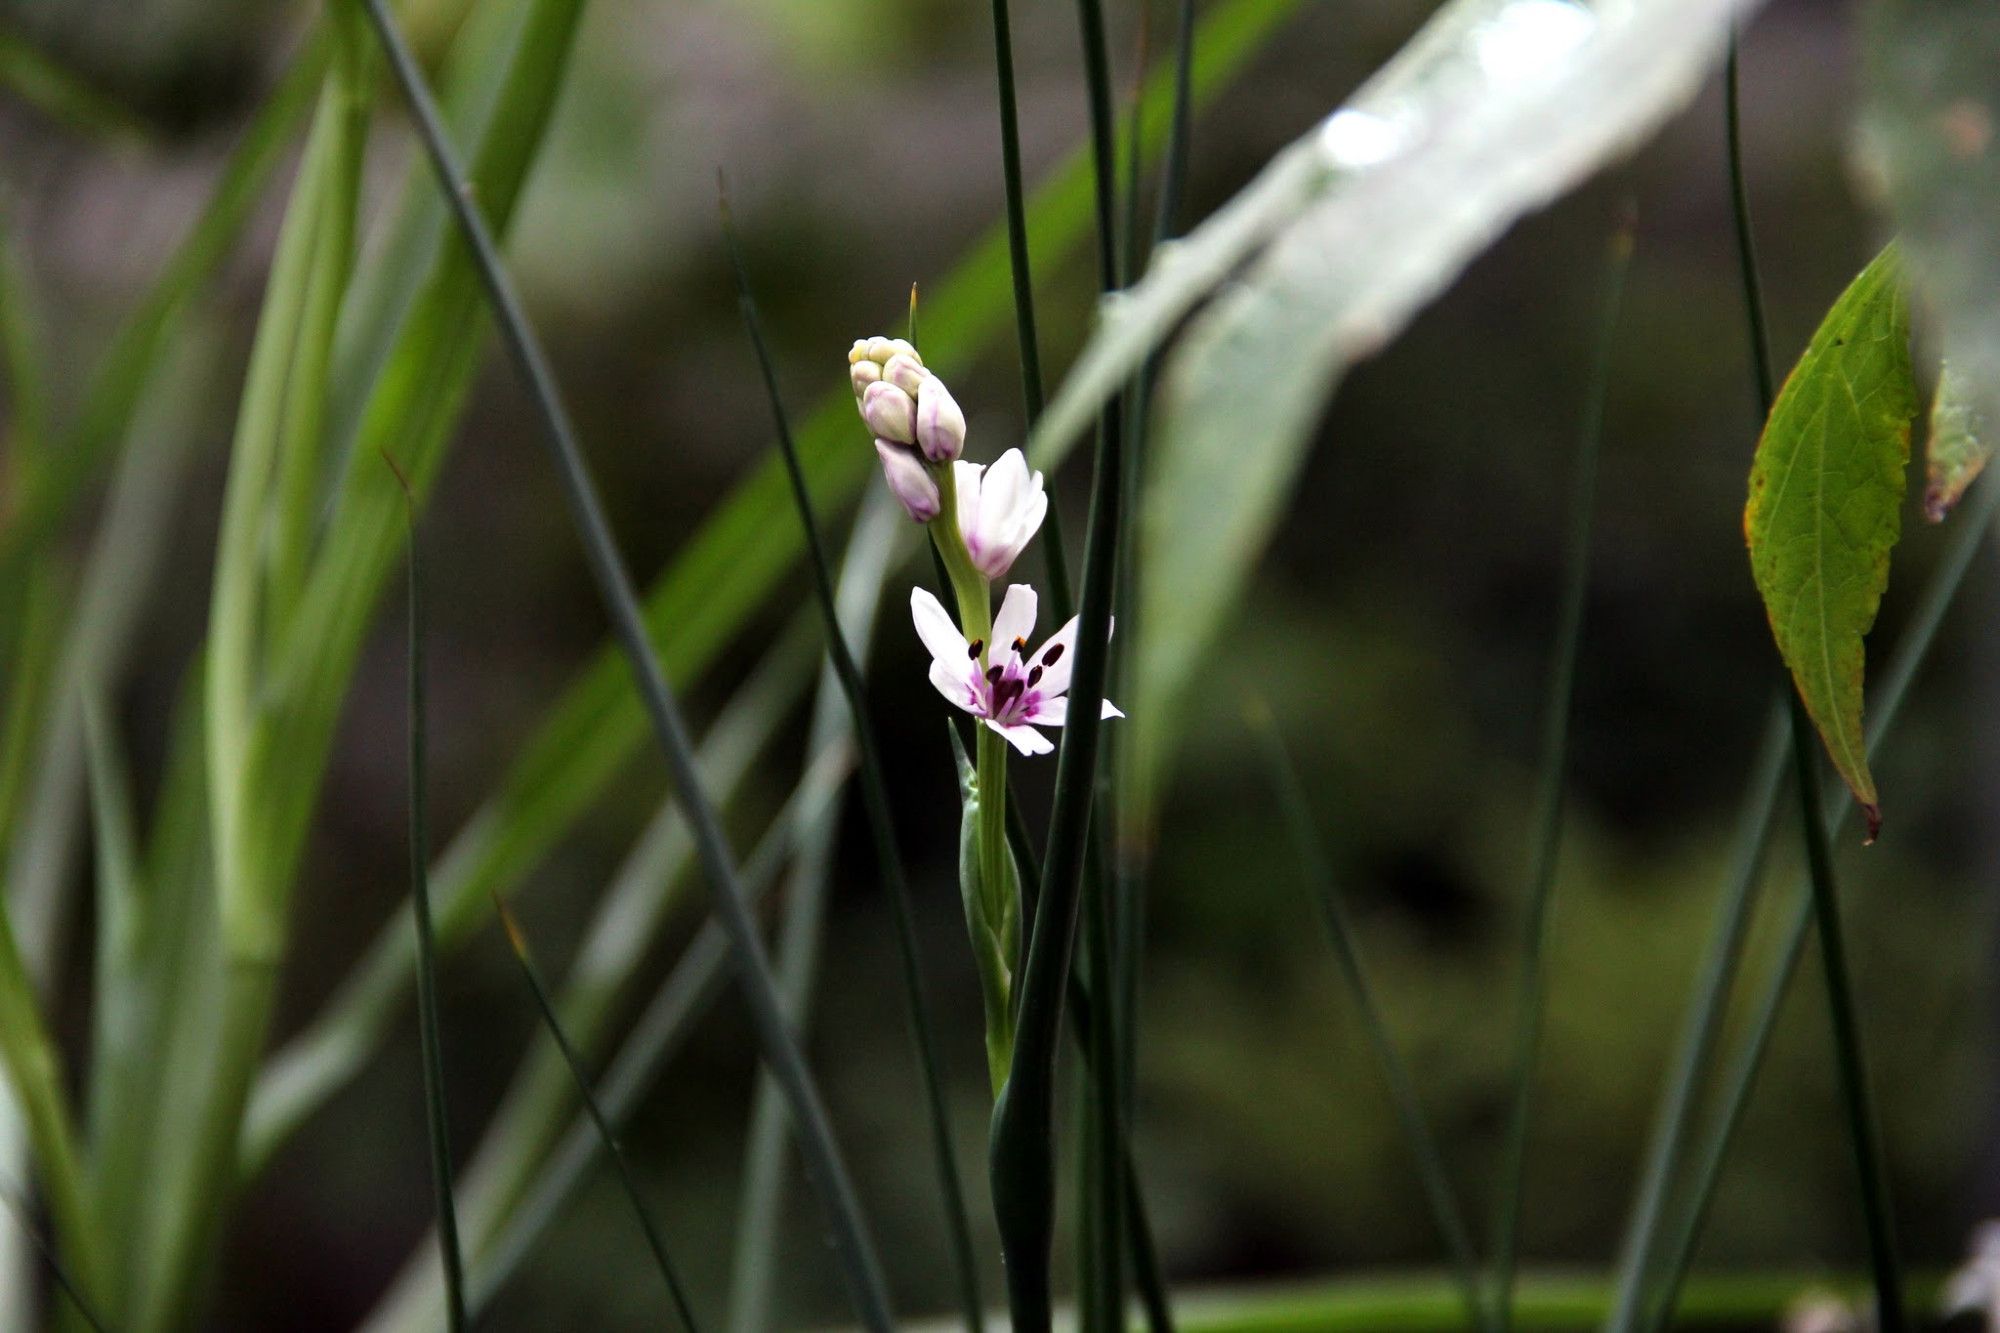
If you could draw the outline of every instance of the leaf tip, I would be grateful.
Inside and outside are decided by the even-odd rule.
[[[1872,846],[1877,840],[1882,824],[1882,816],[1879,802],[1865,802],[1860,807],[1864,818],[1866,829],[1863,842],[1863,846]]]

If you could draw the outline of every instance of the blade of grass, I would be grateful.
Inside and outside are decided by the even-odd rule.
[[[0,28],[0,86],[60,124],[113,140],[137,140],[145,137],[145,126],[123,103],[93,85],[89,80],[7,28]]]
[[[1714,922],[1648,1146],[1646,1164],[1620,1249],[1615,1295],[1607,1316],[1606,1333],[1634,1333],[1650,1294],[1648,1281],[1671,1191],[1687,1150],[1697,1101],[1722,1032],[1726,1008],[1741,965],[1766,854],[1775,826],[1778,799],[1788,750],[1789,714],[1781,698],[1774,705],[1738,815],[1724,885],[1717,898]]]
[[[16,580],[24,560],[45,543],[85,490],[107,451],[127,435],[140,398],[160,356],[177,344],[181,319],[197,293],[230,254],[257,201],[315,96],[328,55],[326,42],[315,38],[296,56],[233,152],[209,202],[143,301],[126,320],[90,381],[82,418],[48,454],[48,464],[25,479],[0,527],[0,588]]]
[[[1121,511],[1121,440],[1111,411],[1098,435],[1070,711],[1061,746],[1040,905],[1036,912],[1022,984],[1016,1044],[1010,1075],[995,1106],[991,1153],[992,1191],[1007,1267],[1009,1303],[1017,1333],[1046,1333],[1051,1319],[1050,1261],[1054,1218],[1054,1084],[1059,1030],[1074,948],[1087,829],[1096,786],[1097,752],[1107,661],[1111,596]],[[1110,149],[1107,128],[1092,133],[1101,191],[1109,196]],[[1100,1088],[1115,1089],[1116,1076],[1099,1080]],[[1105,102],[1109,95],[1101,86],[1094,100]]]
[[[454,1333],[466,1328],[462,1258],[453,1193],[455,1175],[448,1123],[438,995],[436,949],[428,880],[429,849],[427,779],[427,691],[424,644],[423,562],[414,494],[409,494],[407,579],[408,773],[410,889],[417,957],[417,991],[424,1092],[437,1224],[445,1276],[447,1327]],[[383,454],[390,469],[397,470],[393,458]]]
[[[1751,1011],[1753,1016],[1722,1082],[1711,1126],[1690,1171],[1686,1202],[1676,1218],[1664,1247],[1656,1311],[1643,1328],[1664,1328],[1671,1320],[1735,1133],[1747,1106],[1792,978],[1815,923],[1816,909],[1809,883],[1801,883],[1772,968]],[[2000,485],[1986,479],[1977,484],[1954,516],[1958,525],[1885,670],[1879,678],[1868,724],[1869,751],[1872,757],[1892,727],[1910,688],[1967,573],[1993,534],[1996,515],[2000,515]],[[1843,790],[1834,794],[1822,814],[1834,833],[1842,830],[1856,810]]]
[[[614,649],[597,655],[523,751],[498,790],[448,848],[434,872],[442,941],[483,919],[491,894],[525,875],[622,770],[644,735],[645,717]],[[654,587],[645,612],[673,679],[687,681],[708,667],[798,553],[800,537],[780,460],[773,458],[756,470],[702,527]],[[259,1169],[279,1142],[363,1066],[408,980],[410,966],[401,923],[391,922],[334,1005],[282,1050],[258,1089],[242,1154],[246,1173]],[[981,242],[926,301],[925,337],[933,362],[973,354],[1005,316],[1007,238],[995,233]],[[1204,104],[1239,71],[1297,6],[1299,0],[1220,0],[1204,19],[1192,85],[1195,104]],[[855,450],[852,396],[843,382],[814,412],[799,432],[800,456],[819,504],[844,504],[868,473],[866,450]],[[300,621],[329,627],[300,650],[300,671],[349,671],[360,632],[349,627],[388,558],[372,556],[366,571],[335,577],[331,554],[325,586]],[[382,394],[408,397],[404,406],[370,408],[371,431],[409,442],[412,429],[438,430],[451,419],[439,397],[455,401],[459,361],[412,363],[386,378]],[[1079,155],[1061,164],[1037,192],[1029,209],[1034,258],[1045,267],[1066,254],[1088,223],[1088,166]],[[347,526],[400,533],[385,495],[354,500]],[[411,321],[435,332],[479,324],[476,315],[441,301]],[[1146,97],[1147,142],[1157,142],[1169,110],[1169,80],[1155,77]],[[482,174],[478,197],[491,209],[513,197],[512,169],[491,182]],[[495,153],[533,135],[516,117],[505,136],[488,135]],[[421,463],[405,458],[420,492],[435,462],[429,453]],[[360,486],[381,471],[376,465],[360,473]]]
[[[717,1000],[728,983],[732,949],[723,928],[712,918],[701,928],[633,1026],[597,1087],[600,1106],[614,1131],[620,1130],[701,1016]],[[573,1194],[603,1145],[592,1124],[575,1123],[474,1266],[469,1300],[475,1318],[515,1274]],[[837,817],[836,797],[853,765],[852,747],[844,743],[817,754],[793,796],[746,861],[742,878],[747,892],[761,897],[784,862],[821,821]]]
[[[690,823],[721,922],[729,934],[742,987],[767,1062],[787,1094],[810,1177],[822,1196],[853,1301],[870,1328],[891,1327],[887,1296],[859,1206],[812,1079],[784,1019],[763,947],[745,903],[715,810],[700,787],[692,749],[679,708],[649,642],[637,596],[611,536],[551,370],[505,274],[494,242],[465,187],[468,178],[456,158],[422,75],[381,0],[361,0],[412,110],[443,191],[474,257],[509,352],[530,389],[581,540],[619,640],[637,680]]]
[[[1270,778],[1306,887],[1314,902],[1385,1083],[1440,1239],[1445,1243],[1469,1328],[1491,1328],[1486,1299],[1482,1296],[1479,1264],[1462,1210],[1412,1078],[1397,1049],[1361,955],[1357,937],[1335,879],[1330,859],[1318,835],[1303,784],[1266,706],[1256,701],[1248,711],[1250,724],[1264,748]]]
[[[0,494],[12,497],[29,474],[49,439],[48,377],[39,307],[10,200],[0,194],[0,383],[4,383],[9,409],[7,434],[0,441]],[[5,36],[0,33],[0,48],[4,48]]]
[[[610,1158],[683,1326],[692,1333],[699,1327],[677,1270],[671,1259],[627,1159],[606,1116],[592,1090],[591,1081],[581,1059],[566,1034],[530,954],[525,937],[504,901],[496,902],[496,910],[511,949],[536,1002],[539,1011],[574,1080],[576,1089],[606,1154]]]
[[[1902,1333],[1906,1318],[1889,1187],[1871,1098],[1840,919],[1837,887],[1819,793],[1819,755],[1803,701],[1796,690],[1787,690],[1791,711],[1793,774],[1807,856],[1843,1104],[1854,1153],[1861,1203],[1876,1286],[1877,1327],[1881,1333]],[[1725,74],[1725,119],[1732,215],[1761,421],[1769,416],[1775,393],[1741,147],[1737,37],[1732,31]]]
[[[1625,280],[1633,251],[1635,221],[1629,202],[1612,235],[1603,283],[1602,304],[1573,468],[1565,583],[1545,694],[1540,774],[1537,782],[1535,837],[1531,853],[1513,1047],[1513,1083],[1496,1193],[1492,1325],[1500,1333],[1511,1329],[1512,1289],[1516,1267],[1535,1068],[1547,1006],[1549,920],[1559,861],[1576,673],[1591,566],[1591,545],[1596,509],[1596,484],[1605,406]]]
[[[991,8],[993,24],[1007,242],[1026,421],[1030,426],[1041,412],[1045,400],[1036,327],[1032,266],[1020,155],[1018,117],[1009,7],[1009,0],[992,0]]]
[[[1173,1333],[1175,1321],[1163,1278],[1146,1203],[1139,1182],[1128,1130],[1121,1129],[1117,1138],[1123,1149],[1124,1213],[1135,1278],[1150,1333]],[[1029,836],[1016,794],[1009,804],[1007,836],[1018,865],[1026,915],[1031,913],[1040,892],[1041,870],[1038,854]],[[1067,1006],[1072,1034],[1087,1074],[1094,1077],[1095,1052],[1090,1038],[1094,1013],[1091,993],[1081,977],[1071,973]]]
[[[13,1185],[0,1186],[0,1197],[14,1216],[18,1228],[38,1253],[55,1284],[82,1320],[96,1333],[106,1333],[106,1326],[68,1271],[55,1247],[35,1222],[31,1209]]]
[[[943,1090],[942,1065],[924,982],[912,898],[899,846],[864,681],[839,613],[828,556],[762,328],[748,272],[729,212],[726,187],[722,195],[722,229],[736,283],[741,316],[759,366],[804,535],[814,592],[824,622],[830,667],[851,715],[864,803],[894,922],[901,979],[917,1061],[923,1082],[936,1168],[942,1193],[960,1299],[969,1329],[976,1331],[984,1326],[971,1233],[953,1149],[954,1137]],[[866,625],[873,617],[873,597],[856,635],[865,643]],[[912,289],[912,332],[914,337],[915,293]]]

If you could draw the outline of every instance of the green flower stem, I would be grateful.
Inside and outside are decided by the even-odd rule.
[[[1007,742],[989,727],[976,727],[977,871],[983,921],[976,925],[990,938],[975,941],[986,1005],[987,1051],[992,1087],[997,1096],[1011,1066],[1013,1046],[1013,978],[1019,967],[1020,910],[1018,880],[1006,840]],[[992,619],[990,586],[984,575],[972,566],[956,517],[956,484],[951,466],[934,469],[941,496],[940,514],[928,524],[933,543],[957,601],[961,632],[980,647],[978,660],[983,669],[988,661]]]

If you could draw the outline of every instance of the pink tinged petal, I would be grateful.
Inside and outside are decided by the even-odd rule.
[[[977,522],[982,496],[984,467],[961,459],[952,464],[957,499],[956,516],[961,535],[969,550],[975,549],[972,544],[976,534]]]
[[[850,372],[851,383],[857,399],[864,394],[867,388],[881,379],[881,368],[873,361],[864,359],[855,362],[851,365]]]
[[[1031,694],[1022,721],[1039,726],[1061,727],[1067,723],[1068,697],[1059,695],[1053,697]]]
[[[992,641],[988,655],[989,663],[1005,663],[1015,641],[1024,640],[1032,633],[1037,613],[1037,596],[1032,587],[1025,584],[1013,584],[1008,588],[992,626]]]
[[[986,725],[1002,736],[1024,755],[1032,756],[1052,752],[1055,747],[1049,739],[1031,727],[1023,724],[1002,725],[988,718]]]
[[[909,449],[886,440],[878,439],[875,444],[887,484],[910,518],[918,523],[927,523],[941,512],[942,501],[938,486],[918,457]]]
[[[918,586],[911,592],[911,610],[917,632],[936,663],[949,669],[956,679],[968,678],[974,669],[974,660],[969,644],[952,619],[934,595]]]
[[[969,664],[966,670],[955,672],[953,668],[941,660],[934,660],[929,670],[929,679],[934,686],[953,705],[965,711],[977,714],[980,710]]]
[[[909,393],[883,380],[866,386],[861,402],[861,415],[871,430],[878,438],[906,445],[915,444],[915,404]]]
[[[916,394],[917,408],[916,430],[919,445],[927,458],[936,463],[957,460],[962,453],[966,436],[966,424],[963,412],[941,380],[930,374],[922,382]]]
[[[1074,647],[1079,619],[1073,617],[1048,638],[1029,661],[1028,668],[1032,688],[1045,695],[1061,695],[1068,689],[1074,665]]]
[[[927,372],[913,354],[898,353],[881,367],[881,378],[902,389],[914,399],[918,394],[920,387],[927,376]]]

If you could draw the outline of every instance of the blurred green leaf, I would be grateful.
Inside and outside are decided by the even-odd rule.
[[[0,27],[0,87],[59,122],[85,132],[116,139],[137,139],[144,136],[144,126],[126,107],[55,58],[33,46],[13,32]]]
[[[491,899],[536,865],[621,769],[645,736],[645,722],[625,663],[607,646],[556,704],[494,793],[443,852],[434,875],[440,942],[447,948],[481,920]],[[782,463],[770,457],[711,515],[652,589],[644,611],[664,668],[677,687],[706,670],[802,552],[802,534]],[[279,1054],[253,1108],[245,1160],[254,1167],[309,1110],[354,1074],[372,1049],[383,1012],[409,983],[410,950],[384,935],[332,1008]],[[1005,227],[995,227],[925,300],[926,359],[938,364],[969,360],[1004,331],[1012,307]],[[825,512],[849,501],[872,470],[872,456],[854,416],[851,391],[843,378],[800,428],[797,443],[809,488]],[[1227,0],[1213,7],[1199,38],[1195,90],[1204,101],[1227,84],[1297,5],[1298,0]],[[1048,272],[1077,245],[1091,222],[1089,163],[1080,149],[1064,162],[1031,201],[1035,264]],[[429,433],[451,422],[471,368],[469,359],[442,367],[419,364],[385,374],[383,392],[403,395],[437,415],[418,419],[425,433],[403,458],[421,492],[438,461]],[[301,623],[340,626],[298,646],[301,670],[324,671],[335,652],[351,663],[360,635],[349,605],[369,572],[354,570],[323,592],[327,621],[305,616]],[[1171,108],[1171,87],[1163,76],[1150,81],[1142,108],[1149,142],[1160,142]],[[374,514],[388,496],[371,496],[348,521],[370,526],[391,521]],[[475,310],[443,328],[484,324]],[[412,313],[412,323],[453,318]]]
[[[1220,628],[1292,487],[1322,409],[1345,368],[1391,339],[1413,313],[1519,216],[1557,196],[1646,134],[1693,93],[1734,19],[1755,0],[1647,0],[1592,6],[1570,0],[1454,0],[1351,100],[1276,157],[1252,183],[1183,241],[1160,247],[1140,284],[1105,301],[1096,332],[1030,440],[1045,459],[1068,443],[1202,299],[1221,293],[1197,320],[1166,368],[1159,434],[1139,516],[1139,641],[1135,647],[1135,776],[1143,793],[1169,749],[1176,703],[1200,654]]]
[[[1926,516],[1933,522],[1942,521],[1984,469],[1993,452],[1992,433],[1986,414],[1967,376],[1949,362],[1941,370],[1931,411],[1926,447],[1927,482],[1924,503]]]
[[[1897,538],[1912,420],[1917,410],[1897,252],[1893,247],[1883,250],[1836,301],[1781,391],[1757,447],[1744,521],[1752,566],[1782,656],[1835,765],[1869,820],[1871,839],[1880,816],[1862,729],[1864,637],[1874,621]]]
[[[1861,140],[1870,179],[1884,192],[1895,220],[1918,310],[1940,343],[1945,364],[1932,416],[1926,513],[1940,520],[1984,464],[1992,445],[1982,423],[2000,419],[2000,306],[1991,297],[2000,281],[2000,145],[1995,140],[2000,121],[2000,9],[1982,0],[1873,0],[1866,13],[1865,92]]]

